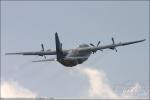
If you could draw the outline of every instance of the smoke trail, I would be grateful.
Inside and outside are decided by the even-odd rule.
[[[79,67],[76,69],[80,70],[78,71],[84,75],[86,75],[88,79],[90,86],[89,84],[88,93],[90,98],[95,98],[110,99],[131,99],[144,98],[148,98],[149,96],[149,94],[146,95],[142,97],[139,97],[141,91],[141,87],[142,88],[138,82],[134,85],[126,89],[122,90],[121,94],[114,91],[112,87],[113,86],[110,86],[107,78],[105,72],[101,70],[97,70],[90,67],[86,67],[82,66],[79,69]]]
[[[101,71],[99,71],[95,69],[89,68],[85,68],[83,67],[79,69],[81,73],[87,76],[90,84],[88,92],[89,92],[90,97],[95,98],[95,97],[98,98],[105,98],[103,99],[108,98],[106,99],[111,98],[112,100],[112,98],[116,99],[120,98],[113,90],[109,84],[108,83],[107,77],[106,76],[104,72],[100,70]]]

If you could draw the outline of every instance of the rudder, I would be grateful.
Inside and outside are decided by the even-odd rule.
[[[55,36],[56,48],[57,60],[59,60],[63,57],[62,44],[59,39],[58,34],[56,31]]]

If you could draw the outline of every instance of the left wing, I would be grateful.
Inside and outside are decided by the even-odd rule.
[[[98,50],[109,49],[116,49],[116,47],[128,45],[141,42],[145,41],[146,39],[135,41],[128,42],[120,43],[122,42],[118,43],[115,44],[113,38],[112,41],[113,39],[113,44],[109,45],[101,46],[95,47],[97,46],[93,47],[82,48],[78,48],[75,50],[80,51],[93,51],[94,52]]]
[[[35,52],[25,52],[11,53],[6,53],[6,55],[37,55],[41,56],[46,55],[56,55],[56,51],[39,51]]]

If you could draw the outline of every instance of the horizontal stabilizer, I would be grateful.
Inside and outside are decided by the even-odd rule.
[[[89,57],[83,57],[85,56],[81,57],[67,57],[62,59],[67,60],[72,60],[83,59],[87,59]]]
[[[34,62],[41,62],[52,61],[56,61],[58,59],[55,58],[51,58],[53,59],[47,59],[41,60],[31,61]]]

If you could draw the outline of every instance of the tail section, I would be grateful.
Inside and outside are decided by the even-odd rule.
[[[56,48],[57,60],[59,60],[63,57],[62,44],[59,39],[57,32],[56,31],[55,36]]]

